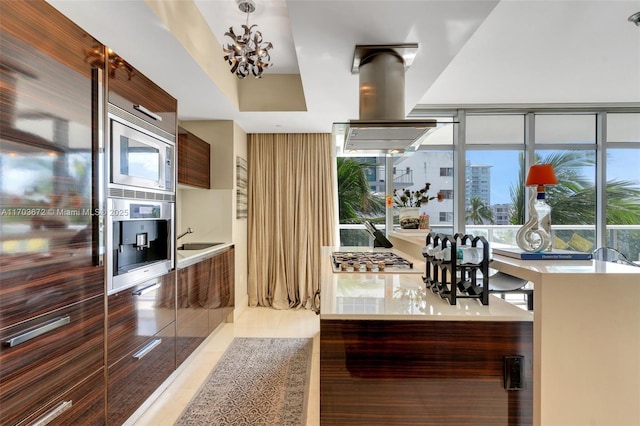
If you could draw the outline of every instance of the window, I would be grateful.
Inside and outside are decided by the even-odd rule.
[[[606,212],[606,233],[604,238],[603,245],[614,247],[626,255],[631,261],[640,261],[640,227],[637,219],[640,207],[640,169],[638,165],[640,161],[640,113],[608,113],[606,130],[607,134],[606,177],[607,203],[608,208]]]
[[[394,158],[394,166],[397,170],[410,171],[411,180],[403,179],[407,174],[394,176],[393,188],[397,190],[406,189],[413,191],[421,189],[429,182],[430,188],[426,196],[435,197],[439,191],[449,191],[453,194],[453,152],[449,150],[420,150],[411,155]],[[435,218],[439,218],[442,211],[451,211],[453,207],[453,197],[438,203],[435,199],[421,205],[420,212],[430,216],[430,226],[439,225]],[[394,223],[399,223],[398,212],[394,211]],[[444,169],[451,175],[442,174]],[[444,221],[450,225],[452,219]]]
[[[340,227],[340,245],[345,246],[370,246],[372,242],[370,236],[364,228],[363,224],[365,219],[373,221],[384,229],[385,213],[385,157],[337,157],[338,211]]]
[[[640,113],[609,113],[607,116],[607,142],[640,142]]]
[[[595,150],[536,150],[536,162],[543,163],[552,163],[559,184],[546,187],[546,200],[552,209],[551,218],[552,228],[554,235],[553,248],[566,249],[585,252],[592,251],[596,248],[596,236],[595,232],[596,214],[595,157]],[[533,187],[528,191],[534,191]]]
[[[501,108],[498,115],[493,108],[470,108],[453,111],[422,111],[423,116],[412,114],[411,119],[438,116],[439,126],[427,134],[416,152],[377,159],[376,172],[378,177],[385,178],[384,168],[385,160],[394,165],[393,181],[376,186],[378,196],[402,188],[413,190],[422,188],[425,182],[431,183],[430,196],[442,193],[441,202],[432,201],[421,207],[421,212],[429,214],[431,231],[447,233],[463,232],[486,237],[489,241],[515,245],[515,234],[525,220],[528,189],[523,185],[527,172],[525,165],[540,162],[552,162],[560,183],[547,188],[547,199],[552,208],[552,226],[555,236],[555,247],[586,251],[601,245],[617,248],[632,260],[640,260],[640,167],[640,108],[609,109],[603,113],[585,112],[584,106],[572,111],[555,108],[536,108],[530,110]],[[599,176],[596,162],[604,158],[604,176]],[[607,204],[604,209],[596,209],[596,202],[606,198]],[[386,209],[393,215],[397,224],[397,209]],[[462,170],[457,169],[460,158],[465,158]],[[598,127],[599,118],[605,119],[605,126]],[[361,225],[344,223],[344,229]],[[587,106],[596,111],[604,110],[598,106]],[[465,127],[457,125],[465,117]],[[598,193],[604,187],[606,194]],[[464,200],[457,199],[462,193]]]
[[[539,144],[583,143],[588,143],[595,144],[596,136],[596,118],[595,114],[581,115],[547,114],[535,114],[535,142]]]
[[[448,190],[444,189],[446,190],[440,190],[440,194],[441,194],[443,200],[453,200],[453,190]]]
[[[467,130],[466,137],[467,144],[487,144],[491,145],[506,144],[524,144],[524,115],[520,114],[512,115],[468,115],[466,119],[466,126]]]
[[[516,150],[478,150],[474,149],[466,152],[467,163],[465,181],[465,222],[470,233],[478,232],[478,228],[473,225],[515,225],[524,223],[521,209],[524,186],[522,184],[524,150],[520,149]],[[502,231],[496,231],[495,237],[500,243],[515,244],[515,232],[513,227],[512,232]]]
[[[440,212],[439,215],[439,221],[441,222],[445,222],[445,223],[449,222],[449,223],[453,221],[453,212]]]
[[[604,245],[613,247],[624,253],[631,261],[640,261],[640,227],[637,220],[640,208],[640,167],[640,149],[608,149],[607,154],[606,177],[607,200],[606,225],[606,234]],[[634,223],[635,227],[628,225]]]

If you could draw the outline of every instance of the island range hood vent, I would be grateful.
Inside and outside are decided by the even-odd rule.
[[[351,120],[345,125],[344,144],[344,151],[360,151],[401,152],[415,150],[420,138],[431,128],[436,126],[436,120],[406,120],[405,115],[405,73],[413,61],[418,44],[398,44],[396,45],[356,45],[351,73],[359,73],[359,120]]]

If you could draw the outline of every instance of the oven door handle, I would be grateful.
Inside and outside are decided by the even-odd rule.
[[[145,107],[141,105],[133,105],[133,108],[142,113],[157,121],[162,121],[162,117],[155,113],[154,113]]]

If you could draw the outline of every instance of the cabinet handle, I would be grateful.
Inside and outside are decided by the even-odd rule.
[[[48,424],[67,410],[72,407],[73,401],[72,400],[66,401],[61,402],[58,406],[54,408],[49,412],[45,414],[35,421],[31,426],[43,426]]]
[[[149,352],[162,343],[162,339],[156,339],[148,344],[140,350],[134,354],[133,353],[133,358],[137,360],[142,358],[149,353]]]
[[[140,296],[146,294],[159,288],[160,288],[160,283],[157,282],[141,289],[136,290],[131,293],[135,296]]]
[[[157,121],[162,121],[162,117],[157,114],[154,113],[143,106],[141,105],[133,105],[133,108],[144,114]]]
[[[56,318],[36,328],[31,330],[9,339],[4,342],[4,346],[13,347],[39,336],[54,330],[65,325],[70,323],[70,318],[67,314],[67,316]]]

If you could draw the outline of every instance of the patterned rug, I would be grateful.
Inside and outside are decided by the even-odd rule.
[[[179,426],[228,425],[263,425],[267,426],[284,425],[304,425],[306,421],[307,402],[311,368],[313,338],[235,338],[205,382],[174,424]]]

